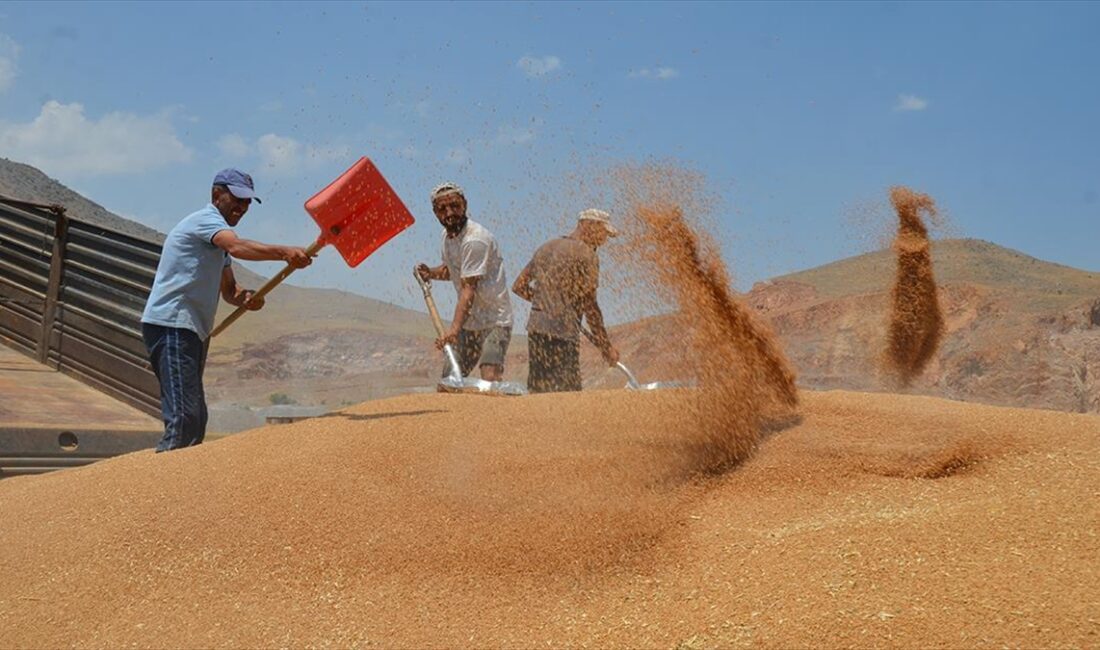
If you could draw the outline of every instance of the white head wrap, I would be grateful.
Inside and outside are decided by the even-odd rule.
[[[451,182],[444,182],[433,189],[430,196],[433,202],[439,197],[450,194],[457,194],[465,198],[464,191],[457,183]]]
[[[578,215],[578,221],[591,221],[600,223],[606,230],[609,236],[614,237],[618,236],[619,232],[616,228],[611,225],[610,220],[610,214],[606,211],[590,208],[580,212]]]

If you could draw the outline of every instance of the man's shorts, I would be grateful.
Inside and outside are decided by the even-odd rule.
[[[497,365],[503,367],[506,354],[511,339],[511,327],[498,326],[481,330],[460,330],[455,351],[464,377],[469,375],[475,367],[490,365]],[[450,375],[451,370],[449,362],[445,362],[442,376],[446,377]]]
[[[528,332],[529,364],[528,391],[532,393],[582,391],[582,385],[579,360],[579,341],[558,338],[537,333]]]

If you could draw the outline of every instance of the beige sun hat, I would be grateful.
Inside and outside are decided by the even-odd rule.
[[[619,231],[610,223],[610,213],[599,209],[589,208],[578,213],[578,221],[592,221],[600,223],[605,229],[610,237],[618,237]]]

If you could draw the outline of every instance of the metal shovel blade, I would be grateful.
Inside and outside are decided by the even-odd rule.
[[[452,377],[446,377],[439,382],[439,386],[446,392],[459,393],[474,393],[507,396],[521,396],[527,394],[526,388],[515,382],[500,381],[494,382],[480,379],[466,378],[457,381]]]
[[[439,382],[439,386],[444,392],[459,393],[472,393],[507,396],[521,396],[527,394],[526,388],[515,382],[500,381],[496,382],[473,378],[466,378],[461,375],[460,367],[452,345],[444,345],[444,352],[451,368],[450,374]]]
[[[463,377],[457,357],[452,346],[448,344],[443,348],[450,370],[449,374],[440,381],[438,385],[439,389],[445,392],[460,393],[473,393],[493,395],[512,396],[526,395],[527,391],[523,386],[514,382],[494,382],[483,380]],[[428,310],[437,334],[442,337],[444,330],[438,312],[431,294],[430,282],[420,276],[414,268],[413,274],[422,290]]]
[[[640,391],[683,387],[687,385],[685,383],[676,381],[666,382],[652,382],[643,384],[639,382],[633,372],[621,362],[617,362],[616,366],[627,378],[627,385],[624,387],[630,390],[640,390]]]

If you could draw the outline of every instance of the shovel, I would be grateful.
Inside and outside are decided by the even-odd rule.
[[[414,218],[369,158],[363,157],[339,177],[305,203],[305,209],[321,229],[320,236],[305,250],[312,258],[326,244],[332,244],[352,269],[386,242],[414,223]],[[249,302],[263,297],[288,277],[296,269],[288,265],[253,294]],[[211,337],[216,336],[248,311],[246,306],[240,306],[220,323],[211,333]]]
[[[626,389],[631,390],[653,390],[665,388],[673,388],[684,387],[686,384],[677,381],[640,383],[635,375],[622,361],[615,363],[615,367],[625,375],[627,379]],[[582,333],[593,345],[597,344],[594,336],[588,328],[582,325],[580,329]]]
[[[501,381],[495,382],[479,379],[463,377],[457,356],[452,346],[448,343],[444,345],[443,350],[450,368],[450,373],[439,382],[438,387],[446,392],[459,393],[478,393],[492,395],[517,396],[527,394],[526,389],[518,383]],[[445,331],[431,292],[430,282],[423,279],[414,269],[413,274],[422,290],[429,313],[438,336],[442,337]]]
[[[626,388],[629,390],[654,390],[660,388],[668,387],[665,383],[659,382],[652,382],[644,384],[639,383],[635,375],[626,365],[621,362],[617,362],[615,367],[619,370],[626,376],[627,380]]]

